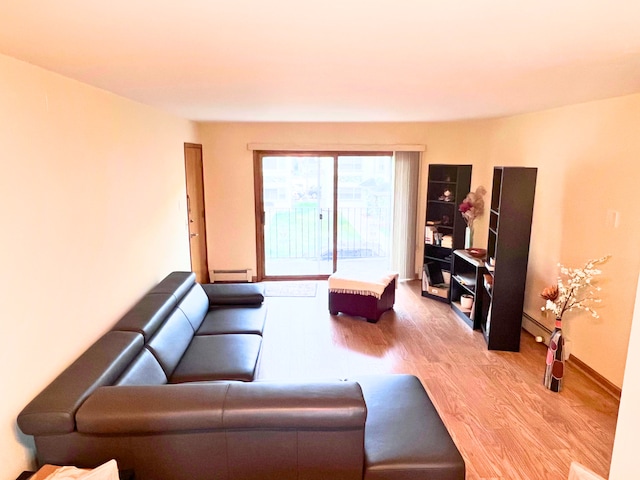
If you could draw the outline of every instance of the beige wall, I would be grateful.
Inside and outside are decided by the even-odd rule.
[[[246,146],[251,143],[263,143],[285,145],[321,144],[326,145],[380,145],[390,147],[400,144],[418,144],[427,146],[427,151],[423,154],[422,163],[482,163],[485,159],[488,133],[485,122],[461,122],[456,124],[398,123],[312,123],[305,124],[287,123],[203,123],[199,125],[203,147],[209,267],[219,269],[252,268],[256,272],[256,255],[254,207],[253,154]],[[472,184],[476,184],[476,177],[490,174],[474,168]],[[420,198],[426,198],[426,180],[422,178]],[[423,201],[417,216],[423,220],[425,213]]]
[[[589,259],[610,253],[614,256],[604,267],[601,318],[597,320],[581,315],[568,316],[565,322],[575,355],[615,384],[621,387],[640,260],[640,237],[635,192],[640,176],[640,137],[634,134],[639,129],[640,94],[501,119],[447,123],[319,123],[315,124],[275,123],[204,123],[199,125],[203,146],[206,192],[207,224],[210,268],[256,268],[252,152],[247,149],[249,142],[289,145],[312,144],[373,144],[377,145],[424,144],[423,167],[430,163],[473,163],[472,189],[482,184],[490,190],[492,170],[495,165],[538,167],[538,175],[525,306],[525,312],[550,327],[554,320],[541,317],[539,291],[556,279],[558,262],[577,267]],[[477,223],[475,246],[486,247],[487,215]],[[426,196],[426,168],[422,169],[418,223],[424,218],[424,200]],[[606,221],[608,210],[620,212],[619,228],[608,228]]]
[[[2,312],[0,340],[0,363],[3,367],[0,388],[0,478],[11,480],[32,463],[31,438],[21,436],[15,422],[18,412],[55,376],[99,336],[153,284],[172,270],[189,269],[188,234],[186,227],[183,142],[197,141],[194,124],[4,56],[0,56],[0,156],[3,168],[0,177],[1,260],[0,301]]]
[[[515,161],[523,165],[538,168],[538,173],[525,304],[525,312],[549,326],[553,326],[553,318],[544,318],[540,311],[539,291],[556,280],[558,262],[571,267],[581,266],[589,259],[612,253],[611,260],[602,266],[603,274],[600,278],[602,303],[598,308],[601,318],[595,319],[581,312],[566,314],[563,325],[571,342],[571,352],[616,385],[621,386],[622,382],[640,262],[640,226],[636,198],[640,175],[640,116],[640,95],[632,95],[497,120],[493,128],[489,161],[493,165]],[[607,211],[619,212],[619,226],[615,228],[607,223]]]

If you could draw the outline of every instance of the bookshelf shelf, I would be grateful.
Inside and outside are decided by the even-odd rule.
[[[466,225],[458,210],[458,206],[470,190],[471,171],[472,165],[433,164],[429,166],[425,226],[425,241],[423,257],[422,290],[422,296],[445,302],[450,302],[450,276],[453,250],[462,248],[464,241],[464,230]]]

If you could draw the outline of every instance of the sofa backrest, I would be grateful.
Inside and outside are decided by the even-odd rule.
[[[114,326],[111,330],[122,331],[132,331],[142,333],[147,343],[185,295],[196,286],[201,289],[200,285],[195,283],[195,274],[191,272],[172,272],[154,287],[131,308]]]
[[[157,385],[166,383],[188,347],[195,332],[200,326],[209,308],[209,300],[201,285],[195,282],[195,275],[191,272],[172,272],[153,288],[120,319],[112,329],[116,331],[131,331],[141,333],[145,340],[145,347],[116,382],[117,385]]]
[[[100,387],[84,404],[77,414],[78,434],[65,439],[65,449],[61,449],[47,438],[41,438],[51,455],[41,459],[49,464],[58,461],[68,449],[81,453],[84,464],[98,464],[114,457],[121,468],[134,470],[136,478],[158,480],[186,480],[216,478],[242,479],[315,480],[362,480],[364,464],[364,436],[367,411],[360,385],[349,381],[328,382],[203,382],[149,386]],[[417,478],[410,475],[390,475],[384,473],[375,478]]]
[[[176,300],[174,295],[167,293],[148,293],[133,306],[114,326],[111,330],[118,331],[131,331],[140,333],[144,336],[145,342],[148,342],[176,305]]]
[[[196,283],[191,288],[184,296],[178,304],[177,308],[182,311],[191,324],[195,333],[199,329],[210,307],[209,300],[205,292],[200,284]]]
[[[119,386],[128,385],[162,385],[168,383],[168,378],[164,370],[158,360],[149,349],[146,345],[136,358],[132,362],[119,378],[113,384]]]
[[[75,430],[75,414],[84,401],[99,387],[112,385],[143,348],[144,342],[142,335],[134,332],[118,332],[110,331],[100,338],[54,380],[22,410],[18,417],[18,425],[23,433],[31,435],[43,435],[68,433]]]
[[[185,272],[177,271],[171,273],[148,292],[151,293],[166,293],[174,295],[178,303],[182,297],[186,294],[195,283],[196,278],[194,272]]]
[[[167,377],[170,377],[189,346],[194,335],[193,327],[181,310],[175,309],[147,344],[147,347],[161,365]]]

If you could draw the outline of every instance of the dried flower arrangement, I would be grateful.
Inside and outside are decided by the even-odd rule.
[[[543,289],[540,295],[546,300],[546,305],[542,307],[542,311],[548,311],[553,313],[557,319],[561,319],[565,312],[575,310],[583,310],[589,313],[595,318],[599,318],[599,314],[590,306],[594,303],[599,303],[602,301],[595,294],[602,289],[593,283],[593,278],[602,273],[601,270],[595,268],[595,266],[603,263],[610,258],[610,254],[601,258],[588,261],[583,268],[568,268],[558,264],[560,268],[560,274],[556,285],[552,285]]]
[[[472,228],[475,219],[483,214],[484,210],[484,196],[487,192],[483,186],[479,186],[475,192],[469,192],[465,198],[459,206],[459,210],[466,222],[468,227]]]

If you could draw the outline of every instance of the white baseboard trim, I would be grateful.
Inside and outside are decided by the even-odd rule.
[[[548,345],[549,341],[552,331],[544,325],[526,313],[523,312],[522,327],[524,329],[535,337],[542,337],[544,343]]]

